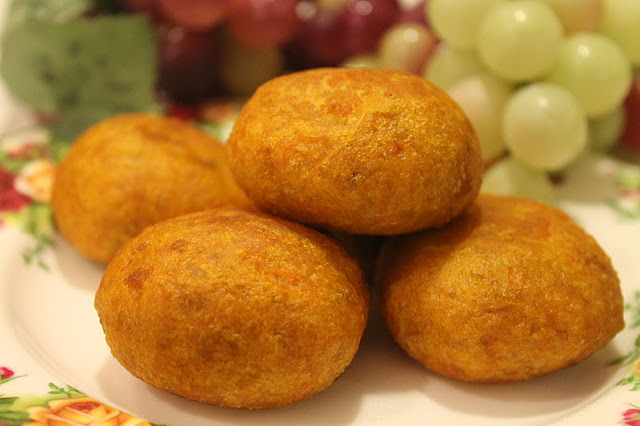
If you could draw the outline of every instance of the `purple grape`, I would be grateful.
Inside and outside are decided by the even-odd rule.
[[[291,39],[296,31],[300,22],[296,12],[297,0],[235,0],[234,6],[229,17],[229,29],[236,39],[247,46],[263,47],[277,46]]]
[[[185,27],[195,31],[201,31],[211,29],[224,19],[225,19],[231,5],[231,0],[154,0],[158,2],[159,9],[166,18],[177,25]]]
[[[427,26],[427,20],[425,4],[423,0],[408,8],[403,8],[400,13],[398,19],[398,23],[419,23]]]
[[[159,62],[159,78],[158,82],[159,88],[173,100],[188,103],[197,102],[217,94],[218,85],[216,76],[218,65],[219,49],[216,34],[212,32],[194,32],[178,26],[159,30],[158,58]]]
[[[293,68],[303,68],[336,65],[347,57],[342,41],[342,35],[338,23],[338,16],[330,11],[317,9],[312,1],[301,1],[297,9],[301,23],[292,41],[285,46],[285,52],[289,62]]]
[[[346,7],[341,13],[338,18],[338,24],[341,42],[345,51],[346,56],[351,56],[357,54],[374,52],[378,45],[380,38],[389,27],[396,22],[400,14],[400,8],[396,0],[350,0]]]

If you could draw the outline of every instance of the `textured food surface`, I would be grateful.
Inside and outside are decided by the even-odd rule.
[[[124,114],[105,120],[89,129],[74,142],[68,154],[59,165],[56,171],[51,204],[59,232],[86,257],[106,263],[127,240],[141,232],[148,225],[178,215],[220,206],[250,207],[250,203],[233,179],[227,161],[226,146],[194,126],[176,119],[144,114]]]
[[[262,85],[242,109],[229,138],[230,165],[238,183],[257,206],[271,212],[308,224],[358,234],[397,234],[445,224],[473,202],[481,183],[482,163],[477,137],[468,119],[458,105],[443,91],[419,76],[384,69],[334,68],[298,72],[276,78]]]
[[[369,306],[369,294],[358,265],[338,243],[322,234],[298,224],[261,214],[225,209],[217,209],[173,218],[149,227],[125,246],[108,266],[94,301],[108,343],[115,358],[135,376],[156,387],[195,400],[226,407],[262,408],[280,406],[309,397],[330,385],[354,358],[366,324]]]
[[[396,238],[383,247],[378,270],[383,287],[381,308],[394,339],[408,354],[433,371],[459,380],[475,382],[496,382],[525,380],[578,363],[608,343],[623,327],[623,306],[618,277],[608,257],[594,240],[562,212],[551,207],[522,199],[481,195],[474,207],[443,229],[423,232]]]

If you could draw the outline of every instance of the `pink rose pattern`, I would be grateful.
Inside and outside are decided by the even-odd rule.
[[[14,186],[15,176],[6,170],[1,168],[0,169],[0,212],[14,211],[18,211],[31,202],[30,198],[18,192]]]
[[[23,134],[10,135],[5,139],[0,139],[0,229],[7,226],[19,227],[23,232],[32,237],[32,243],[22,249],[22,256],[26,264],[34,264],[48,271],[48,266],[43,258],[46,251],[52,244],[52,234],[53,224],[50,206],[46,203],[47,196],[40,199],[39,195],[50,193],[49,185],[54,171],[53,167],[46,171],[51,175],[50,179],[45,179],[44,187],[35,187],[26,174],[35,165],[39,165],[45,160],[54,161],[54,157],[59,158],[62,151],[54,149],[54,143],[45,131],[39,132],[35,128],[33,132],[27,131]],[[38,183],[42,186],[42,178]]]
[[[27,401],[21,401],[21,397],[0,395],[0,426],[50,426],[54,425],[105,426],[133,425],[142,426],[159,426],[86,396],[85,394],[71,386],[59,387],[50,382],[48,395],[41,398],[30,397]],[[9,381],[19,378],[10,367],[0,366],[0,385]]]
[[[31,198],[17,191],[15,184],[16,174],[6,169],[0,160],[0,229],[6,224],[2,216],[6,213],[18,213],[35,202]],[[634,201],[640,203],[640,172],[635,170],[631,175],[634,179],[629,179],[628,169],[625,173],[620,173],[616,178],[616,182],[622,191],[621,199]],[[23,159],[27,161],[41,157],[46,157],[48,153],[40,147],[35,149],[27,143],[19,152],[14,152],[9,155],[8,161]],[[627,409],[621,413],[619,424],[630,426],[640,426],[640,407],[630,404],[632,408]],[[8,367],[0,366],[0,384],[16,378],[14,371]],[[640,211],[634,211],[632,215],[627,216],[640,217]],[[2,412],[0,412],[0,426],[5,426],[1,421]],[[612,206],[617,210],[622,210],[616,205]],[[620,382],[618,385],[628,384]],[[179,116],[182,114],[173,114]]]
[[[622,418],[619,423],[624,425],[633,426],[640,426],[640,408],[635,406],[626,410],[622,414]]]
[[[0,367],[0,379],[5,380],[9,379],[15,375],[14,371],[7,367],[1,366]]]

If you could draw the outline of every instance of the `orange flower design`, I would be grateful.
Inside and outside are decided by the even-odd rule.
[[[49,202],[51,197],[51,193],[55,171],[55,166],[52,160],[46,159],[41,159],[32,161],[22,168],[15,179],[15,189],[20,193],[34,200],[42,202]]]
[[[23,425],[25,426],[82,426],[86,425],[97,426],[152,426],[149,422],[132,416],[117,409],[97,401],[91,398],[83,397],[81,398],[69,398],[50,401],[48,407],[33,407],[28,410],[30,417],[33,421]]]

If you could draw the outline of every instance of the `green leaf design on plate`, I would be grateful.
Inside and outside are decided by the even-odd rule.
[[[631,191],[636,190],[640,190],[640,168],[633,166],[627,166],[620,168],[616,176],[616,182],[621,189]]]
[[[44,258],[46,251],[53,246],[53,220],[51,208],[48,204],[42,203],[33,203],[23,212],[22,223],[22,228],[24,232],[30,235],[34,238],[34,244],[24,248],[21,254],[26,264],[35,264],[42,269],[46,271],[50,269]]]
[[[5,425],[22,425],[30,420],[29,414],[23,411],[11,410],[11,409],[14,404],[18,399],[17,397],[5,397],[0,399],[0,424]]]
[[[22,425],[30,421],[30,417],[28,413],[24,412],[14,411],[8,411],[4,412],[0,412],[0,424],[7,425]]]
[[[640,371],[638,371],[638,360],[640,360],[640,335],[638,335],[634,342],[634,347],[627,353],[615,359],[612,360],[607,364],[612,365],[629,365],[633,364],[633,369],[628,376],[623,378],[616,383],[617,386],[630,386],[629,390],[634,391],[640,390]],[[630,329],[636,329],[640,327],[640,291],[635,291],[631,299],[625,304],[624,308],[628,313],[630,321],[627,322]]]
[[[631,388],[628,390],[635,391],[640,390],[640,375],[636,373],[622,379],[618,382],[615,384],[618,386],[624,386],[631,385]]]
[[[4,379],[0,379],[0,385],[10,381],[14,380],[18,378],[22,377],[24,376],[12,376],[12,377]],[[2,396],[1,394],[0,396]]]
[[[86,397],[87,395],[72,386],[68,385],[61,387],[58,386],[53,383],[49,383],[49,388],[51,389],[47,394],[68,398]]]
[[[17,399],[17,397],[3,397],[5,398],[0,398],[0,412],[8,410],[14,403]]]

